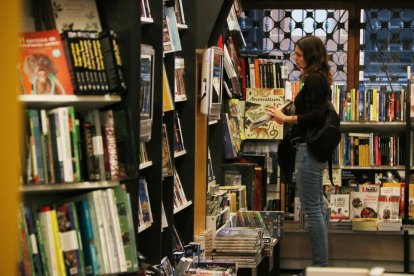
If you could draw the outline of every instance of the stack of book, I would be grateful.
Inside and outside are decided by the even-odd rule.
[[[352,221],[352,230],[357,231],[377,231],[378,223],[379,222],[378,218],[354,218]]]
[[[402,220],[400,219],[383,219],[385,220],[380,220],[378,223],[378,231],[401,231],[402,225]]]
[[[213,243],[213,259],[230,259],[237,262],[238,267],[255,267],[260,263],[263,246],[263,230],[258,228],[234,227],[227,228],[224,228],[218,231]]]

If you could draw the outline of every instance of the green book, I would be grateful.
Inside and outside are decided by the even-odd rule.
[[[127,271],[130,272],[137,271],[138,267],[136,248],[135,240],[135,236],[134,229],[132,221],[132,212],[129,200],[129,195],[123,190],[121,186],[116,186],[113,190],[114,192],[119,221],[120,225],[123,245],[126,260],[127,264]]]

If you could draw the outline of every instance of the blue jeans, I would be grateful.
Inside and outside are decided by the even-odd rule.
[[[308,225],[314,266],[328,266],[328,234],[326,220],[326,211],[323,198],[323,183],[322,185],[323,170],[326,166],[326,162],[319,162],[308,149],[307,144],[305,143],[298,143],[297,148],[295,162],[296,183],[301,203],[301,208],[305,215]]]

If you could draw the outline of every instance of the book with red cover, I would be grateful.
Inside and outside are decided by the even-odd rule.
[[[32,32],[21,33],[19,46],[20,52],[19,62],[24,90],[24,94],[39,95],[73,95],[73,89],[68,69],[68,65],[59,32],[55,30],[50,31]]]

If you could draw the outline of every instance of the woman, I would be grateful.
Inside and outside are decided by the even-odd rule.
[[[318,128],[324,121],[326,109],[326,99],[330,99],[331,95],[330,85],[332,81],[326,50],[320,38],[313,36],[306,36],[297,41],[294,52],[294,60],[298,68],[302,71],[300,77],[304,84],[294,101],[295,107],[295,115],[287,116],[283,112],[276,108],[268,108],[267,113],[272,116],[274,120],[281,124],[286,123],[294,123],[292,132],[296,138],[296,153],[295,162],[296,184],[298,192],[300,197],[302,209],[308,222],[308,227],[310,236],[313,260],[313,266],[328,266],[328,236],[326,220],[326,212],[324,203],[322,177],[326,162],[321,162],[316,159],[307,147],[306,140],[306,136],[308,129]]]

